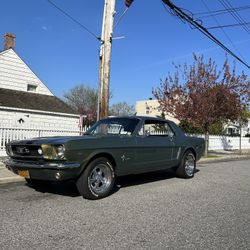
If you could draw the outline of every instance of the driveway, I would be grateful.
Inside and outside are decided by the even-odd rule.
[[[198,165],[198,171],[192,180],[177,179],[171,171],[124,177],[118,180],[115,192],[110,196],[104,199],[96,201],[89,201],[81,198],[72,184],[58,185],[53,185],[48,188],[36,190],[23,183],[9,184],[0,185],[0,249],[153,249],[250,249],[250,160]]]

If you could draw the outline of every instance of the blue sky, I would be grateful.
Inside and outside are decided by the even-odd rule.
[[[116,103],[122,100],[134,105],[137,100],[143,100],[152,97],[152,88],[159,85],[160,79],[164,79],[167,73],[175,71],[171,63],[181,64],[192,62],[192,53],[202,53],[207,58],[212,57],[220,67],[225,59],[225,52],[203,35],[167,12],[164,8],[161,0],[135,0],[120,24],[115,28],[114,37],[125,36],[125,39],[115,40],[113,43],[110,86],[114,96],[110,102]],[[99,42],[80,27],[62,14],[45,0],[10,0],[1,2],[0,29],[0,43],[3,44],[5,32],[15,33],[16,37],[16,51],[21,57],[33,70],[55,95],[62,97],[64,92],[81,83],[97,88],[98,84],[98,58]],[[101,29],[104,0],[53,0],[53,2],[69,13],[93,32],[99,36],[101,33]],[[246,62],[250,63],[250,52],[249,48],[250,36],[242,27],[225,28],[226,36],[221,29],[211,30],[211,32],[233,51],[238,54],[228,38],[229,37]],[[210,10],[224,9],[218,0],[197,0],[193,1],[173,0],[176,5],[195,13],[207,11],[206,4]],[[220,25],[237,23],[231,15],[225,15],[215,16]],[[123,0],[116,0],[116,19],[125,8]],[[228,0],[235,7],[249,5],[247,0]],[[213,18],[203,18],[203,25],[207,27],[218,25]],[[250,9],[238,12],[245,20],[249,21]],[[245,66],[237,62],[238,71],[244,70],[247,74],[249,71]],[[228,60],[233,61],[230,55]]]

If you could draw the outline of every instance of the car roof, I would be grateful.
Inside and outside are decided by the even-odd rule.
[[[107,119],[113,119],[111,118],[118,119],[133,119],[148,120],[164,121],[166,121],[170,122],[171,121],[163,118],[158,117],[146,116],[111,116],[109,117],[104,119],[104,120]]]

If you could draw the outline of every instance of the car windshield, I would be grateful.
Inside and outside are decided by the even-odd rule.
[[[105,119],[98,122],[85,133],[85,134],[90,135],[131,135],[134,131],[139,121],[139,119],[133,118],[111,118],[109,119]]]

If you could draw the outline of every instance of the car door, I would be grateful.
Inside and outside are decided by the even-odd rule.
[[[173,133],[166,121],[152,119],[152,120],[149,119],[144,121],[136,137],[136,154],[137,168],[138,172],[142,172],[158,170],[167,168],[173,166],[173,156],[172,158],[174,146],[173,137]]]

